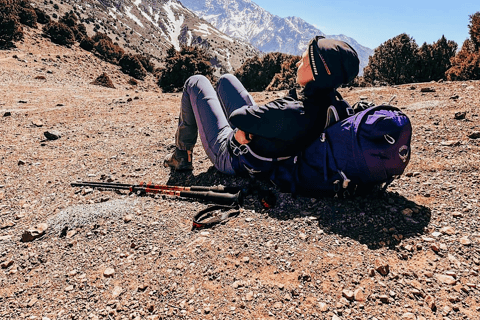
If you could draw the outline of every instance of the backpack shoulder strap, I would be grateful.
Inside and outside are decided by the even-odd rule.
[[[337,90],[333,90],[330,95],[330,99],[331,103],[327,110],[326,122],[325,127],[326,128],[355,114],[354,109],[345,101],[341,95]]]

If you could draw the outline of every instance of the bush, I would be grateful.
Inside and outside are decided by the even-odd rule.
[[[451,60],[452,66],[446,73],[447,80],[480,80],[480,12],[477,12],[470,16],[470,22],[468,26],[469,28],[470,39],[465,40],[459,53]]]
[[[0,46],[4,47],[13,45],[13,41],[18,41],[23,39],[23,28],[18,17],[17,8],[13,0],[0,0]]]
[[[374,50],[374,55],[369,57],[369,62],[367,66],[364,70],[364,80],[371,83],[385,82],[389,84],[401,84],[415,82],[417,72],[416,68],[418,61],[418,46],[413,38],[404,33],[388,40]]]
[[[262,57],[256,56],[249,59],[235,72],[235,76],[240,80],[247,90],[252,91],[264,91],[271,82],[276,74],[281,72],[283,62],[284,62],[292,57],[291,55],[276,52],[274,53],[268,53]],[[296,74],[296,67],[293,68]]]
[[[102,38],[97,42],[94,45],[94,49],[96,54],[102,58],[104,60],[111,63],[118,64],[118,63],[124,54],[124,50],[118,46],[113,44],[111,40],[108,37],[108,40]]]
[[[43,29],[44,34],[51,39],[52,42],[62,45],[69,46],[73,45],[75,42],[75,37],[73,31],[67,26],[64,23],[52,21],[44,26]]]
[[[34,8],[35,12],[37,16],[37,22],[41,24],[48,24],[51,20],[50,16],[40,9],[38,8]]]
[[[20,21],[21,23],[30,27],[35,28],[37,27],[37,15],[34,9],[32,8],[20,8],[19,11],[19,15]]]
[[[146,77],[147,73],[141,62],[137,59],[137,57],[131,54],[126,54],[120,59],[119,64],[121,67],[122,72],[123,72],[137,79],[142,80]]]
[[[206,50],[199,47],[185,46],[181,48],[180,52],[177,52],[173,46],[167,50],[167,56],[164,61],[164,67],[158,70],[158,84],[164,92],[176,92],[181,91],[186,80],[191,76],[197,74],[201,74],[205,76],[213,82],[214,80],[213,72],[214,70],[210,62],[211,57],[207,54]]]
[[[135,56],[141,63],[147,72],[153,73],[155,68],[155,65],[151,62],[149,57],[140,54],[136,54]]]
[[[78,24],[78,18],[73,11],[72,11],[65,13],[59,20],[59,22],[63,23],[69,27],[73,32],[77,41],[81,41],[87,34],[85,26],[82,24]]]
[[[102,86],[109,88],[115,89],[115,87],[109,76],[104,72],[92,82],[92,84]]]
[[[80,47],[85,50],[88,51],[92,51],[94,47],[95,41],[94,43],[93,39],[87,36],[85,36],[80,42]]]
[[[265,90],[270,91],[275,91],[289,89],[297,86],[296,81],[297,70],[296,63],[302,58],[299,56],[291,56],[282,63],[280,72],[275,75],[270,83]]]

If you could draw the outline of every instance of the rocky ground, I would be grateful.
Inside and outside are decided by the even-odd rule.
[[[172,149],[180,95],[162,93],[151,76],[135,85],[115,67],[76,47],[70,49],[50,44],[33,30],[27,30],[27,38],[13,49],[0,51],[0,319],[380,319],[480,319],[480,280],[479,179],[480,155],[479,82],[444,82],[373,88],[340,89],[350,104],[362,99],[379,103],[388,101],[404,110],[413,123],[413,155],[405,174],[388,188],[386,195],[349,199],[311,199],[282,194],[266,183],[261,183],[275,192],[278,204],[273,209],[263,209],[255,196],[248,196],[238,216],[209,229],[191,231],[192,217],[209,203],[158,195],[154,197],[131,195],[124,191],[115,192],[70,187],[72,181],[111,181],[134,184],[143,181],[175,185],[245,185],[248,179],[226,176],[215,171],[200,145],[194,151],[194,170],[192,174],[170,172],[162,166],[163,157]],[[91,84],[103,71],[109,75],[116,88],[112,89]],[[285,92],[262,92],[253,94],[258,103],[275,98]]]

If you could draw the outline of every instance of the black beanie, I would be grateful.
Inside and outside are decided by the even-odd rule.
[[[359,61],[357,53],[350,45],[343,41],[331,39],[327,39],[322,36],[317,36],[309,42],[308,52],[311,66],[314,78],[315,87],[322,88],[336,88],[353,80],[358,75],[359,69]]]

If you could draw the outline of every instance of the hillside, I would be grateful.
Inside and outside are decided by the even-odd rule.
[[[231,72],[239,67],[246,59],[260,52],[251,45],[232,38],[221,32],[186,8],[178,0],[138,0],[134,1],[128,0],[113,1],[85,0],[78,1],[70,0],[58,2],[37,0],[33,0],[36,6],[40,8],[52,16],[56,15],[60,17],[66,12],[73,10],[85,25],[90,36],[99,31],[106,34],[128,52],[146,54],[151,56],[157,65],[161,65],[167,49],[172,46],[179,49],[181,45],[199,45],[206,49],[215,58],[214,67]]]
[[[25,28],[26,38],[14,49],[0,50],[0,296],[0,319],[362,319],[477,319],[480,311],[480,232],[479,228],[480,168],[479,81],[428,83],[387,87],[340,89],[344,98],[351,103],[364,99],[379,103],[390,100],[411,118],[414,130],[412,159],[404,175],[389,187],[385,196],[349,199],[311,199],[280,193],[265,181],[260,184],[277,195],[277,207],[263,210],[255,196],[249,196],[238,216],[210,229],[191,231],[193,215],[206,207],[207,203],[165,196],[144,197],[121,192],[74,188],[69,185],[75,180],[132,183],[143,181],[174,185],[244,185],[248,180],[217,173],[199,144],[194,151],[194,170],[191,174],[171,172],[162,166],[163,158],[172,150],[181,94],[162,94],[151,75],[135,86],[119,67],[103,62],[85,50],[54,45],[39,34],[39,30]],[[48,226],[41,238],[21,240],[26,231],[42,223]],[[116,90],[91,84],[103,71],[111,77]],[[258,104],[281,96],[286,92],[259,92],[252,95]]]

